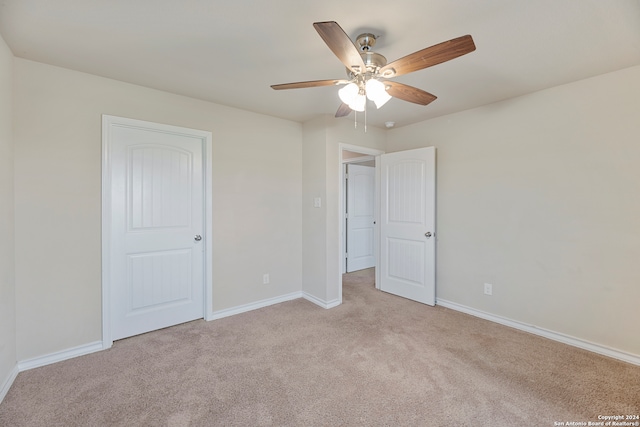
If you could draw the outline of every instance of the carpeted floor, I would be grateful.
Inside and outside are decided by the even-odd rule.
[[[344,305],[326,311],[304,300],[296,300],[212,322],[197,321],[115,342],[112,349],[20,373],[0,408],[0,426],[384,426],[552,426],[570,422],[598,422],[600,416],[640,414],[640,368],[440,307],[430,307],[374,290],[372,269],[344,275]]]

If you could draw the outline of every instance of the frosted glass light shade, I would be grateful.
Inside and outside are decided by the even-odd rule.
[[[374,100],[375,105],[378,109],[380,108],[393,97],[391,97],[386,91],[379,95]]]
[[[365,87],[368,98],[374,102],[377,108],[381,107],[392,98],[387,92],[384,84],[376,79],[371,79],[366,82]]]
[[[365,107],[366,99],[365,95],[361,94],[357,94],[351,103],[348,104],[349,106],[352,110],[361,112],[364,111]]]
[[[359,88],[357,84],[353,83],[349,83],[338,91],[339,97],[343,103],[348,105],[352,103],[358,94],[359,92]]]
[[[374,101],[377,95],[383,92],[385,92],[385,88],[383,83],[378,80],[374,79],[370,79],[366,81],[365,88],[367,93],[367,97],[371,100]]]

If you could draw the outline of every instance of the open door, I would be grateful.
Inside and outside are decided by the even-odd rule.
[[[380,290],[430,305],[435,305],[435,146],[381,155],[381,185],[380,264]]]

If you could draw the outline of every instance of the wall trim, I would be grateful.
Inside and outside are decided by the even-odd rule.
[[[262,308],[272,305],[296,299],[303,297],[302,292],[298,291],[280,296],[266,299],[226,309],[214,311],[204,319],[208,321],[215,320]]]
[[[0,404],[7,394],[9,390],[13,384],[19,372],[18,364],[16,362],[13,369],[9,373],[7,377],[2,383],[0,389]]]
[[[304,292],[302,292],[302,298],[313,303],[323,308],[328,309],[333,308],[341,304],[341,303],[340,299],[335,299],[331,301],[325,301],[318,298],[308,293]]]
[[[20,372],[31,369],[51,364],[69,359],[103,350],[103,341],[96,341],[87,344],[52,353],[46,355],[28,359],[18,362],[18,368]]]
[[[640,356],[598,344],[578,338],[557,332],[489,313],[453,302],[441,299],[437,299],[436,304],[441,306],[510,327],[559,342],[629,363],[640,366]]]
[[[211,321],[262,308],[276,304],[292,300],[302,298],[311,302],[323,308],[328,309],[335,307],[341,304],[341,300],[337,299],[330,301],[325,301],[305,292],[299,291],[272,298],[262,300],[226,309],[215,311],[204,320]]]

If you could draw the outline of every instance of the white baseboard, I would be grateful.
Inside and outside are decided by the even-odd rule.
[[[303,297],[302,292],[294,292],[292,293],[247,304],[217,311],[213,311],[205,320],[210,321],[258,309],[299,298]]]
[[[18,364],[16,364],[5,380],[1,383],[0,392],[0,404],[7,394],[12,385],[16,378],[19,372]]]
[[[213,311],[205,320],[210,321],[262,308],[294,299],[303,298],[323,308],[328,309],[335,307],[342,303],[339,299],[328,301],[321,300],[305,292],[295,292],[281,296],[267,299],[243,305],[217,311]]]
[[[303,298],[323,308],[328,309],[335,307],[341,304],[341,300],[340,299],[336,299],[331,301],[325,301],[305,292],[302,293],[302,298]]]
[[[104,349],[102,341],[95,341],[97,342],[90,343],[72,348],[49,354],[21,361],[18,362],[18,368],[20,372],[31,369],[47,365],[80,356],[100,351]]]
[[[436,304],[441,306],[510,327],[540,336],[569,345],[640,366],[640,356],[577,338],[557,332],[524,323],[478,310],[473,308],[438,298]]]

